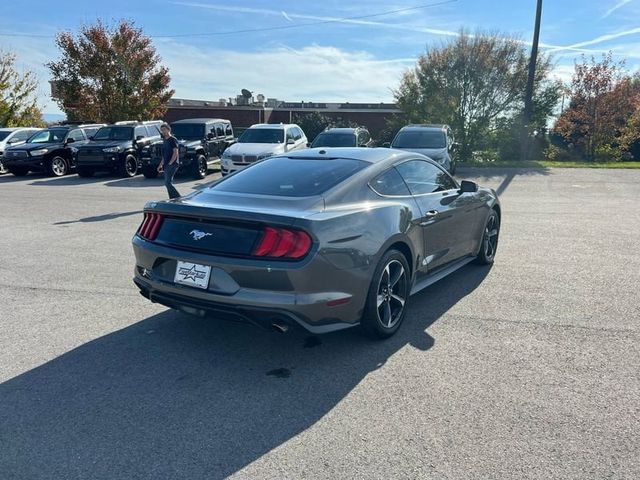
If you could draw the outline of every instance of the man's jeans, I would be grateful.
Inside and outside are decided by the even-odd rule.
[[[179,193],[172,183],[175,175],[179,167],[179,163],[177,161],[172,164],[164,166],[164,182],[170,199],[181,197]]]

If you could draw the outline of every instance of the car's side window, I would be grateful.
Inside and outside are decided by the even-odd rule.
[[[215,132],[217,137],[223,137],[225,136],[223,124],[216,124],[215,127]]]
[[[31,131],[20,131],[15,134],[11,138],[14,142],[17,141],[25,141],[26,139],[30,137],[33,132]]]
[[[148,134],[145,127],[143,126],[136,126],[134,130],[134,137],[137,138],[140,136],[142,137],[146,137],[149,135]]]
[[[96,128],[85,128],[84,131],[85,134],[87,138],[93,137],[92,136],[96,133],[98,129]]]
[[[233,132],[232,125],[230,124],[226,124],[226,128],[225,132],[226,136],[233,136]]]
[[[428,162],[421,160],[408,161],[397,166],[399,172],[405,181],[413,195],[422,195],[456,188],[456,184],[446,172]]]
[[[295,140],[295,135],[294,137],[293,129],[287,129],[286,136],[286,140]]]
[[[294,130],[294,139],[297,141],[303,138],[303,134],[302,130],[298,127],[295,127]]]
[[[75,142],[85,140],[85,137],[83,131],[79,129],[75,130],[72,130],[69,134],[67,138],[72,138]]]
[[[402,177],[395,168],[392,168],[379,175],[373,180],[370,183],[371,188],[380,195],[389,196],[409,196],[411,193]]]

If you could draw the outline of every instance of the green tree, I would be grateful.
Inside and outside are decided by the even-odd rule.
[[[82,27],[77,37],[68,32],[59,33],[56,42],[61,51],[61,58],[47,64],[58,92],[58,103],[70,119],[109,122],[127,119],[142,120],[158,118],[166,111],[166,104],[175,91],[169,89],[170,79],[167,68],[161,65],[161,60],[150,38],[144,35],[142,30],[129,21],[121,20],[116,27],[111,28],[99,21],[94,25]]]
[[[30,70],[20,74],[15,66],[16,58],[15,54],[0,50],[0,126],[10,127],[21,126],[45,126],[40,108],[37,103],[37,95],[38,83],[34,74]]]
[[[505,118],[511,118],[516,122],[524,107],[524,91],[526,86],[528,54],[525,45],[517,38],[479,32],[473,36],[462,31],[458,37],[437,47],[430,48],[418,60],[416,67],[404,73],[400,86],[393,92],[398,105],[412,123],[447,123],[453,128],[457,141],[461,144],[460,153],[463,159],[470,158],[473,151],[491,147],[491,133],[503,123]],[[546,124],[546,120],[559,96],[558,85],[548,80],[551,67],[550,58],[540,54],[535,82],[534,122],[542,129]]]

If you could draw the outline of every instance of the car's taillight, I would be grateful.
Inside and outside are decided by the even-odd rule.
[[[138,235],[148,240],[154,240],[157,238],[159,231],[164,219],[163,215],[158,213],[150,212],[144,212],[144,219],[137,232]]]
[[[269,257],[295,259],[299,259],[303,257],[310,251],[312,244],[312,238],[306,233],[299,230],[291,230],[280,228],[266,227],[263,232],[262,238],[253,252],[253,256],[264,257]]]

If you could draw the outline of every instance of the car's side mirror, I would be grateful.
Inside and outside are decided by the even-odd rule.
[[[295,144],[295,140],[291,138],[287,140],[286,144],[289,145],[293,145]]]
[[[464,180],[462,181],[461,182],[459,192],[462,193],[473,193],[478,191],[478,186],[475,182]]]
[[[67,140],[66,138],[65,144],[75,143],[75,139],[73,138],[68,138]]]

